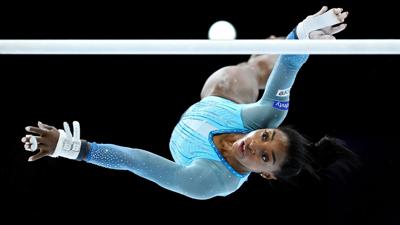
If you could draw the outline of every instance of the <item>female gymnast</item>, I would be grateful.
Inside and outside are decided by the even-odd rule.
[[[318,178],[318,169],[323,168],[341,158],[350,159],[356,156],[338,139],[326,137],[314,144],[291,128],[279,127],[288,112],[290,89],[301,66],[306,62],[308,55],[254,55],[247,62],[232,66],[223,67],[208,78],[201,92],[201,100],[188,108],[184,113],[172,133],[169,146],[174,161],[162,157],[141,149],[123,147],[111,144],[101,144],[80,140],[80,127],[78,121],[73,123],[73,135],[67,123],[62,130],[39,122],[37,127],[29,125],[26,130],[38,135],[27,135],[21,139],[27,151],[40,151],[36,154],[30,157],[28,161],[34,161],[45,156],[62,157],[84,161],[108,168],[119,170],[128,170],[167,189],[195,199],[208,199],[218,196],[226,196],[239,189],[251,173],[257,173],[267,179],[285,179],[296,175],[305,170]],[[347,25],[343,23],[349,13],[340,8],[329,9],[324,6],[319,12],[306,18],[288,35],[286,39],[336,39],[333,35],[344,30]],[[258,100],[259,89],[265,89],[263,96]]]

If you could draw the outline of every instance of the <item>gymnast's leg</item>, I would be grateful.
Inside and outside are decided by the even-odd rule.
[[[227,66],[220,69],[213,73],[206,81],[201,92],[201,98],[204,98],[208,96],[217,96],[229,99],[237,103],[251,103],[256,102],[259,94],[259,90],[265,88],[265,85],[276,61],[278,55],[252,55],[248,61],[235,65]]]

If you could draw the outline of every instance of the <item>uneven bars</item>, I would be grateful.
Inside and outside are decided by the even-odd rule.
[[[103,55],[229,55],[272,54],[344,54],[348,55],[381,54],[400,54],[400,39],[351,39],[329,40],[193,40],[185,40],[181,39],[175,40],[158,40],[154,39],[146,40],[129,40],[125,39],[105,40],[79,40],[75,39],[61,40],[24,40],[0,40],[0,54],[19,55],[41,54],[58,55],[68,54],[77,55],[90,55],[94,54]]]

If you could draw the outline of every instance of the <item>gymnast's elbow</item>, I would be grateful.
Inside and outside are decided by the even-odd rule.
[[[198,186],[195,188],[183,188],[187,190],[183,190],[177,192],[195,200],[208,200],[217,197],[221,196],[223,197],[229,195],[233,191],[229,191],[222,187],[218,185],[213,186],[209,184],[207,185],[202,185]]]
[[[209,190],[205,190],[207,189],[203,190],[197,190],[193,192],[186,192],[180,193],[190,198],[197,200],[208,200],[216,197],[219,196],[218,193],[215,193]]]

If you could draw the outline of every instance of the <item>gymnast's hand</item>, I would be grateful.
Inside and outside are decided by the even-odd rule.
[[[339,21],[340,25],[336,25],[325,27],[321,29],[316,30],[309,33],[309,38],[312,39],[336,39],[333,35],[338,33],[342,31],[346,28],[347,24],[343,23],[347,17],[349,13],[346,11],[344,13],[342,8],[333,8],[329,10],[332,11],[334,16],[336,17],[337,21]],[[328,8],[325,6],[323,6],[320,11],[313,15],[308,16],[305,20],[307,20],[321,15],[327,12]]]
[[[28,161],[34,161],[46,156],[52,155],[54,152],[60,135],[58,130],[54,127],[38,122],[38,127],[30,126],[26,127],[26,131],[39,135],[34,138],[28,134],[20,140],[24,143],[25,150],[30,151],[34,151],[39,150],[39,152],[33,156],[29,157]]]

